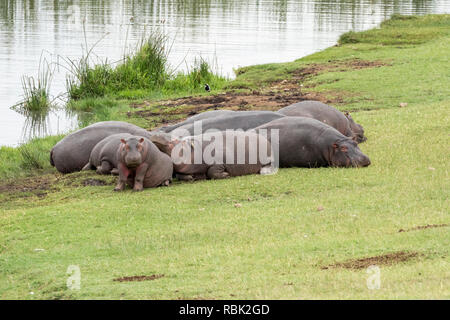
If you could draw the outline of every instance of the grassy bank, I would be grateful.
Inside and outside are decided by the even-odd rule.
[[[275,109],[302,98],[314,98],[336,105],[339,109],[354,111],[353,118],[364,126],[369,140],[360,147],[371,159],[373,165],[362,169],[282,169],[274,176],[248,176],[219,181],[179,183],[167,188],[149,189],[139,194],[128,192],[117,194],[112,191],[115,179],[84,172],[63,176],[53,172],[0,184],[0,298],[39,299],[136,298],[173,299],[177,298],[214,299],[277,298],[298,299],[334,298],[450,298],[450,267],[448,151],[450,66],[448,58],[450,47],[450,15],[398,18],[382,23],[380,29],[342,35],[339,45],[290,63],[272,64],[241,68],[235,80],[225,83],[223,91],[177,99],[155,101],[151,95],[128,100],[105,97],[77,101],[106,109],[103,116],[133,122],[149,128],[210,108],[257,109]],[[68,265],[77,265],[81,272],[81,290],[69,290],[66,286]],[[367,286],[369,265],[380,266],[380,289],[370,290]],[[113,105],[107,109],[97,99],[109,99]],[[139,281],[129,281],[132,276],[150,276]]]

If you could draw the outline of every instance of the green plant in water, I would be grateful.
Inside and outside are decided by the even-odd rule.
[[[20,102],[13,106],[12,109],[26,116],[27,116],[31,113],[47,114],[52,108],[54,101],[50,95],[50,91],[51,83],[53,78],[54,68],[41,56],[39,67],[38,75],[37,77],[24,75],[22,78],[23,98]]]

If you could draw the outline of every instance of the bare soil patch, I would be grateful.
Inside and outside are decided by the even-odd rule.
[[[191,96],[177,99],[160,101],[154,105],[147,101],[141,104],[135,104],[131,106],[134,110],[127,113],[128,117],[133,117],[148,118],[159,117],[158,122],[162,124],[174,123],[177,119],[194,115],[204,111],[222,109],[235,110],[266,110],[275,111],[290,104],[305,100],[315,100],[330,104],[343,104],[346,98],[350,96],[355,96],[355,93],[335,90],[322,91],[318,92],[307,92],[301,83],[321,73],[327,72],[344,71],[385,66],[390,65],[382,61],[369,61],[358,59],[351,59],[347,60],[336,60],[321,64],[309,64],[302,68],[292,71],[289,78],[281,81],[276,81],[261,89],[246,92],[238,91],[232,91],[211,96]],[[151,111],[147,108],[152,105]],[[316,85],[309,85],[310,88]]]
[[[106,182],[106,181],[98,179],[89,178],[84,180],[83,179],[82,185],[87,186],[104,186],[110,184]]]
[[[144,275],[138,276],[129,276],[113,279],[113,281],[120,282],[127,282],[146,281],[150,281],[162,278],[163,276],[164,278],[164,274],[155,274],[157,275],[152,275],[148,276]]]
[[[30,194],[34,194],[40,198],[45,197],[48,192],[56,189],[55,185],[59,179],[58,175],[54,175],[48,174],[49,175],[44,175],[26,178],[19,178],[9,182],[0,185],[0,193],[17,194],[21,195],[25,197]]]
[[[450,225],[450,224],[430,224],[422,226],[417,226],[412,228],[406,229],[399,229],[398,232],[407,232],[419,230],[426,229],[435,228],[446,227]]]
[[[397,264],[403,262],[405,262],[418,257],[420,253],[414,252],[410,252],[400,251],[398,252],[390,253],[377,256],[357,259],[344,261],[345,262],[339,262],[326,266],[321,267],[321,269],[340,268],[351,269],[355,270],[364,269],[372,265],[384,266]]]
[[[392,64],[379,60],[372,61],[357,59],[349,59],[345,60],[329,60],[328,63],[315,64],[315,63],[308,65],[304,68],[296,70],[292,73],[298,78],[302,78],[314,76],[326,72],[337,72],[335,71],[343,72],[351,70],[358,70],[368,68],[372,68],[385,66],[389,66]]]

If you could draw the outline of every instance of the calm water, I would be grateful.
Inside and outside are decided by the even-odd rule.
[[[173,42],[170,58],[171,66],[182,68],[189,64],[200,55],[211,61],[217,59],[219,71],[232,78],[234,68],[255,64],[291,61],[334,44],[341,33],[350,30],[361,30],[373,27],[394,13],[409,14],[450,13],[450,0],[223,0],[163,0],[157,1],[124,0],[0,0],[0,145],[15,145],[30,137],[32,119],[28,119],[9,108],[20,100],[22,94],[21,75],[37,75],[40,58],[43,54],[48,60],[56,60],[58,55],[76,58],[81,54],[85,39],[82,26],[84,21],[88,47],[105,37],[95,48],[96,55],[115,61],[121,57],[126,46],[130,46],[140,38],[144,31],[159,27],[172,38]],[[66,131],[76,125],[76,121],[62,112],[49,114],[46,127],[34,134],[53,134]],[[65,91],[65,70],[60,68],[55,74],[52,84],[52,93],[56,95]]]

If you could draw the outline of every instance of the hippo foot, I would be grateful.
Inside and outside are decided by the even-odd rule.
[[[162,185],[163,186],[169,186],[171,182],[170,180],[167,180],[163,182]]]
[[[115,168],[111,170],[111,174],[114,175],[119,175],[119,170],[116,168]]]
[[[119,192],[119,191],[123,191],[125,188],[125,182],[124,184],[121,180],[114,189],[114,191]]]

